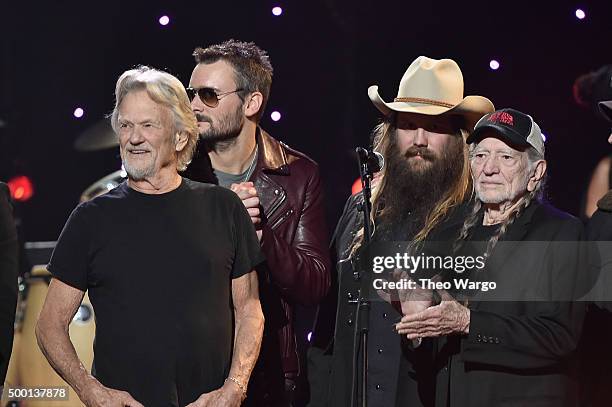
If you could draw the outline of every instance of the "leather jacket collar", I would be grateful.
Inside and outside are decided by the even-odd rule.
[[[257,127],[256,138],[259,149],[258,167],[259,167],[264,171],[278,173],[284,175],[290,175],[289,165],[284,145],[270,136],[269,134],[259,127]]]

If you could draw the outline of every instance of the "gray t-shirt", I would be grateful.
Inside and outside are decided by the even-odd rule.
[[[240,174],[232,174],[224,172],[217,170],[213,170],[218,180],[220,186],[228,188],[234,183],[238,183],[246,181],[245,177],[249,170],[247,167],[247,170]]]
[[[258,151],[256,150],[253,160],[247,169],[243,173],[239,174],[232,174],[213,169],[213,171],[218,180],[218,185],[223,187],[228,188],[234,183],[238,184],[239,183],[248,181],[248,179],[252,173],[253,167],[256,163],[258,156]],[[248,176],[246,175],[251,172]]]

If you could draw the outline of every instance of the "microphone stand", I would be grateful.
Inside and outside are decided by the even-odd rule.
[[[368,257],[364,261],[357,261],[358,266],[353,273],[354,280],[360,282],[360,287],[358,292],[355,333],[353,350],[354,354],[352,393],[352,401],[351,406],[355,407],[358,399],[358,389],[361,388],[361,407],[367,407],[368,348],[369,321],[370,307],[369,294],[370,274],[366,268],[371,264]],[[368,158],[370,153],[359,146],[356,150],[358,157],[360,174],[362,185],[363,202],[358,205],[358,210],[362,212],[364,232],[363,236],[362,249],[367,247],[371,239],[371,181],[374,172],[381,168],[372,168],[372,163]],[[361,358],[361,374],[357,375],[357,364]],[[365,250],[366,256],[369,257],[369,251]]]

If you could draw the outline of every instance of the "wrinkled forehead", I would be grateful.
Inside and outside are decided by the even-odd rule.
[[[155,101],[146,89],[136,89],[127,92],[121,101],[118,106],[118,111],[119,117],[141,117],[145,116],[149,117],[166,118],[170,109],[162,103]]]
[[[474,143],[470,144],[470,151],[485,151],[493,153],[498,152],[509,153],[516,156],[527,156],[527,148],[516,146],[502,139],[498,134],[493,131],[491,131],[484,134],[482,138]]]

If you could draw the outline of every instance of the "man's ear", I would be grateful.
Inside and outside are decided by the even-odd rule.
[[[263,96],[261,92],[255,91],[247,96],[244,105],[244,114],[249,118],[256,116],[262,107],[263,103]]]
[[[539,160],[536,164],[535,169],[532,175],[529,179],[527,187],[527,190],[530,192],[534,191],[543,178],[546,172],[547,166],[547,162],[544,160]]]
[[[188,135],[186,132],[182,131],[183,132],[176,132],[175,137],[175,149],[178,153],[179,152],[183,150],[187,144],[188,140]]]

